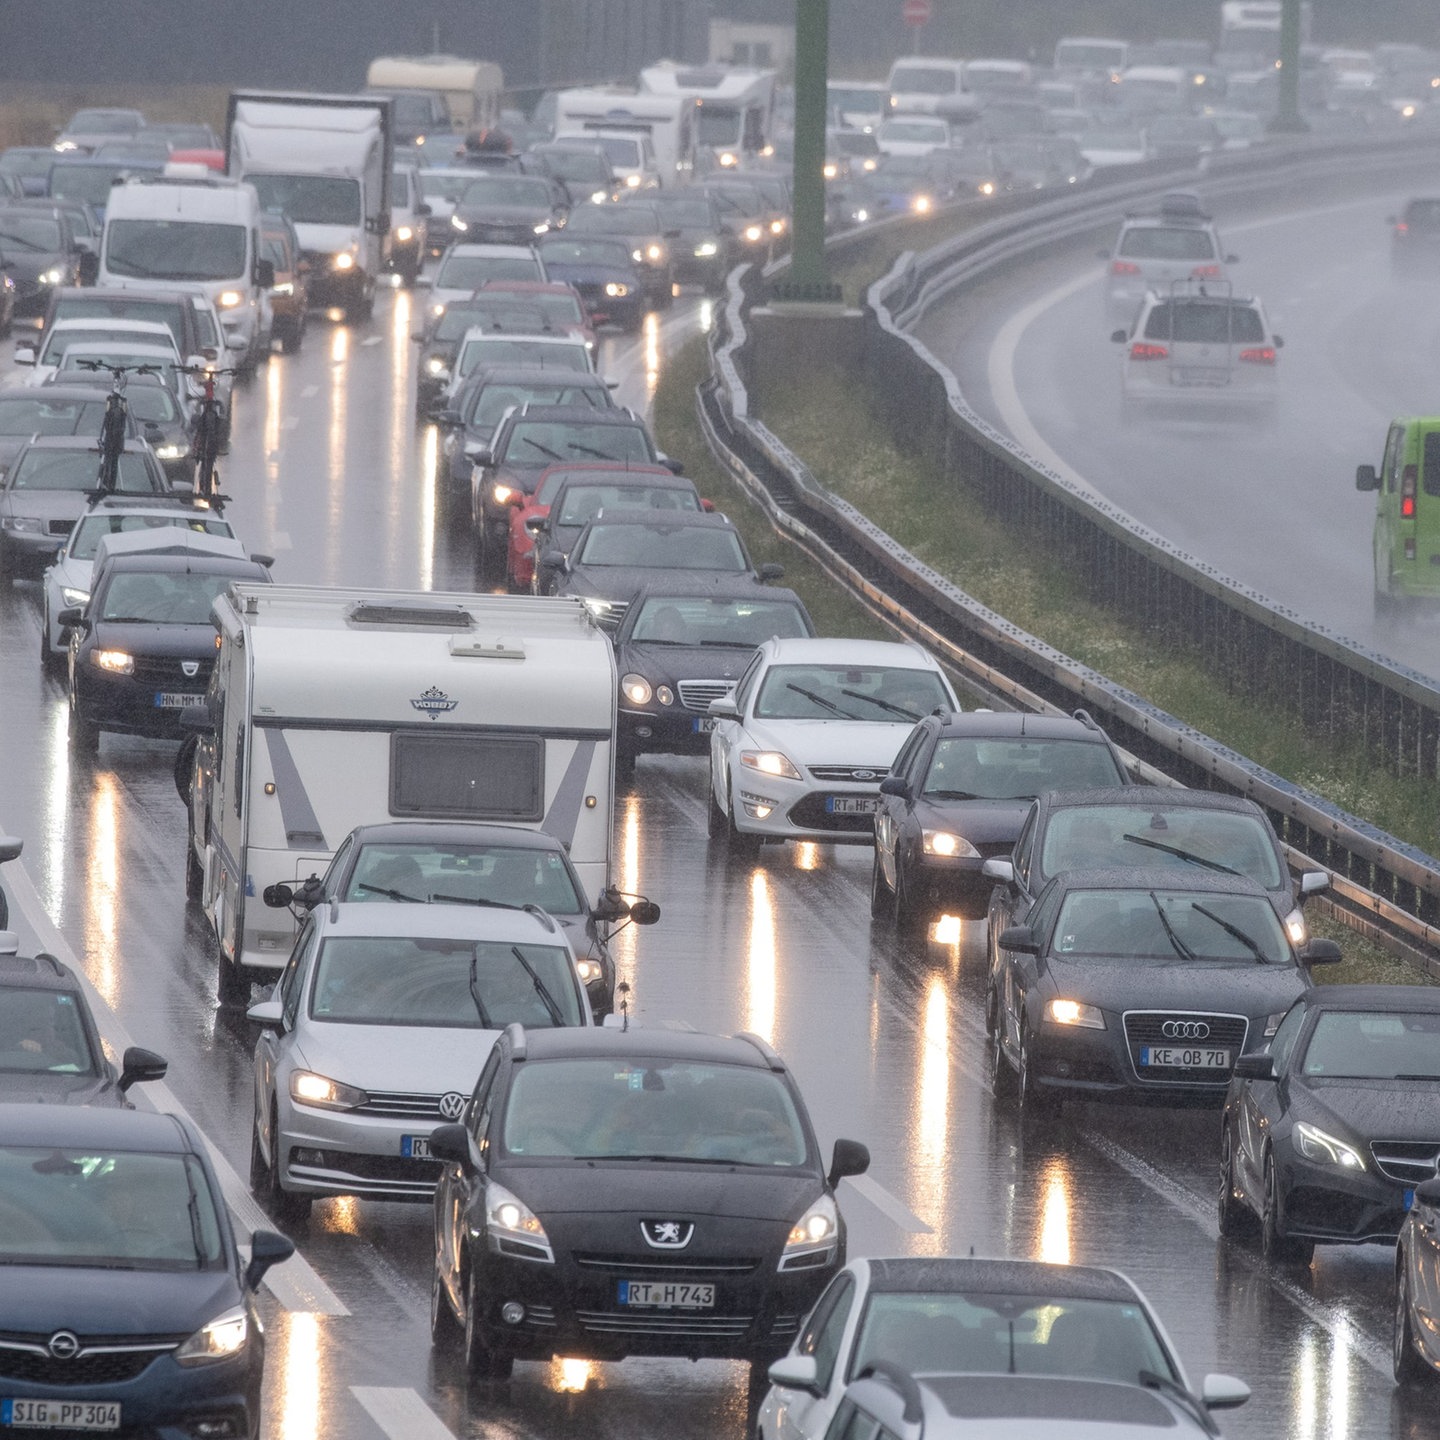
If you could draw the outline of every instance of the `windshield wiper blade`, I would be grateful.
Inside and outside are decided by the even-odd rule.
[[[530,446],[549,458],[557,462],[563,459],[561,455],[548,447],[528,437],[522,437],[524,443]]]
[[[582,1161],[634,1161],[656,1163],[674,1163],[755,1167],[762,1163],[734,1158],[704,1157],[665,1153],[612,1153],[576,1156],[570,1158]]]
[[[441,902],[463,904],[489,908],[503,908],[513,910],[524,908],[509,903],[482,897],[459,896],[441,892],[434,892],[429,897],[432,902]]]
[[[854,720],[859,718],[847,712],[823,696],[793,682],[787,682],[786,688],[797,693],[828,710],[841,717]]]
[[[1148,1370],[1140,1370],[1138,1378],[1139,1384],[1143,1387],[1157,1390],[1171,1397],[1189,1411],[1200,1423],[1207,1434],[1217,1437],[1220,1433],[1213,1417],[1200,1400],[1193,1393],[1170,1378]]]
[[[1241,928],[1228,921],[1205,906],[1192,902],[1192,909],[1214,923],[1244,946],[1252,955],[1258,964],[1268,963],[1267,957],[1255,939]]]
[[[1393,1078],[1398,1081],[1440,1081],[1440,1073],[1398,1073]]]
[[[868,702],[888,712],[899,715],[910,721],[917,721],[921,718],[920,714],[905,707],[897,705],[874,696],[842,687],[840,693],[848,697]]]
[[[922,799],[943,799],[965,801],[983,798],[974,793],[960,790],[937,789],[924,791]]]
[[[1243,873],[1231,867],[1175,846],[1137,835],[1126,833],[1121,836],[1122,840],[1164,852],[1190,863],[1196,864],[1208,869],[1232,875],[1238,875]]]
[[[374,885],[367,882],[356,882],[356,888],[374,894],[378,894],[395,901],[413,903],[426,903],[420,898],[395,889]]]
[[[1176,952],[1181,958],[1192,961],[1196,959],[1195,952],[1179,937],[1155,894],[1152,890],[1149,894],[1168,940]]]
[[[189,1195],[187,1205],[192,1236],[196,1254],[196,1269],[203,1269],[205,1261],[205,1250],[199,1208],[199,1199],[188,1159],[183,1164]]]
[[[518,945],[511,945],[511,952],[524,969],[531,979],[535,989],[550,1016],[553,1024],[558,1027],[563,1027],[565,1023],[560,1009],[553,996],[539,975]]]
[[[480,997],[477,971],[479,952],[479,946],[472,948],[468,974],[468,988],[483,1028],[488,1029],[496,1029]]]
[[[569,449],[574,453],[586,455],[599,460],[610,461],[620,460],[622,457],[610,455],[597,448],[573,442],[567,442]]]

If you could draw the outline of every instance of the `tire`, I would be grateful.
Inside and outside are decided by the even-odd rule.
[[[51,626],[48,607],[42,611],[42,622],[40,636],[39,655],[43,675],[59,677],[63,673],[67,659],[64,653],[57,654],[51,650],[49,637]]]
[[[870,912],[872,917],[878,919],[891,918],[894,914],[895,897],[884,877],[877,846],[873,857],[870,890]]]
[[[918,907],[910,896],[910,888],[905,881],[903,868],[897,853],[896,860],[896,884],[892,914],[895,927],[901,935],[913,936],[923,929],[925,917],[923,910]]]
[[[732,800],[732,809],[726,817],[726,843],[728,855],[737,860],[751,861],[759,857],[762,842],[760,838],[740,831],[735,824]]]
[[[728,831],[728,818],[716,799],[713,774],[708,789],[707,824],[707,832],[710,838],[716,840],[724,838]]]
[[[495,1354],[485,1346],[476,1321],[478,1302],[473,1271],[469,1271],[466,1281],[466,1312],[463,1333],[463,1350],[466,1372],[472,1381],[505,1380],[510,1377],[513,1367],[513,1357]]]
[[[98,752],[100,731],[99,726],[93,722],[85,720],[79,713],[72,690],[69,706],[68,736],[70,747],[78,754],[93,755]]]
[[[1377,579],[1374,591],[1374,615],[1377,620],[1394,620],[1400,618],[1404,612],[1404,605],[1400,598],[1381,588]]]
[[[1313,1258],[1314,1241],[1286,1235],[1278,1194],[1278,1184],[1272,1157],[1267,1153],[1264,1165],[1264,1191],[1261,1222],[1261,1252],[1268,1263],[1308,1266]]]
[[[1229,1125],[1224,1125],[1222,1132],[1222,1138],[1217,1201],[1217,1216],[1219,1232],[1225,1239],[1233,1239],[1240,1236],[1248,1229],[1251,1218],[1249,1210],[1234,1196],[1235,1187],[1233,1163],[1233,1146]]]
[[[1392,1351],[1393,1374],[1397,1383],[1404,1385],[1433,1385],[1440,1381],[1440,1376],[1418,1353],[1410,1320],[1410,1303],[1405,1262],[1403,1253],[1398,1256],[1396,1283],[1396,1299]]]
[[[197,903],[202,899],[204,883],[204,870],[196,855],[192,837],[187,836],[185,864],[185,894],[188,901]]]
[[[1003,1026],[998,999],[992,990],[987,1006],[987,1045],[992,1092],[996,1100],[1013,1100],[1018,1092],[1016,1073],[1004,1051],[1003,1042]]]
[[[460,1350],[465,1338],[464,1327],[455,1315],[440,1280],[438,1249],[436,1261],[432,1269],[432,1284],[430,1304],[430,1333],[432,1347],[440,1351],[452,1353]]]
[[[1022,1033],[1019,1057],[1019,1071],[1016,1084],[1022,1120],[1038,1122],[1056,1119],[1060,1113],[1062,1106],[1058,1099],[1046,1093],[1038,1083],[1033,1073],[1029,1040]]]
[[[293,355],[301,352],[303,341],[303,327],[297,321],[294,325],[287,326],[281,337],[281,351],[287,355]]]
[[[178,796],[182,804],[189,806],[193,781],[193,773],[195,758],[199,743],[199,735],[189,735],[180,745],[174,762],[173,776]]]
[[[222,951],[218,959],[217,988],[218,999],[223,1006],[242,1006],[248,1004],[251,992],[251,983],[242,966],[226,959]]]
[[[282,1223],[301,1223],[309,1218],[313,1197],[284,1191],[280,1179],[277,1157],[266,1160],[260,1147],[257,1124],[252,1130],[251,1187],[256,1197],[272,1217]],[[277,1148],[279,1131],[277,1110],[272,1101],[271,1112],[271,1133]]]

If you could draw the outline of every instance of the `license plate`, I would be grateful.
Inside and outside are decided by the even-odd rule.
[[[51,1399],[2,1399],[0,1403],[0,1425],[5,1427],[78,1431],[115,1431],[121,1427],[121,1406],[119,1402],[92,1402]]]
[[[710,733],[715,730],[718,718],[711,716],[704,717],[695,717],[692,721],[692,733]]]
[[[179,692],[156,692],[154,700],[155,708],[170,709],[181,709],[197,706],[203,703],[205,696],[201,693]]]
[[[826,799],[826,813],[840,815],[873,815],[880,810],[880,796],[831,796]]]
[[[1220,387],[1229,384],[1229,372],[1221,369],[1191,369],[1181,368],[1171,373],[1174,383],[1186,386],[1205,386]]]
[[[1407,1187],[1403,1192],[1403,1209],[1407,1212],[1414,1208],[1415,1200],[1415,1189]]]
[[[402,1135],[401,1140],[401,1152],[403,1157],[418,1159],[431,1159],[430,1142],[429,1136],[422,1136]]]
[[[714,1308],[715,1288],[713,1284],[638,1282],[618,1281],[618,1300],[621,1305],[630,1307],[702,1309]]]
[[[1140,1065],[1145,1066],[1184,1069],[1229,1069],[1231,1062],[1230,1052],[1222,1049],[1141,1047],[1140,1052]]]

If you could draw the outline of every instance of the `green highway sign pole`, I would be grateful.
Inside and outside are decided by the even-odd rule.
[[[1300,49],[1301,41],[1301,0],[1282,0],[1280,38],[1279,98],[1277,110],[1269,125],[1270,131],[1281,133],[1303,133],[1309,129],[1299,110]]]
[[[788,277],[781,288],[781,299],[825,301],[834,298],[824,252],[826,200],[824,174],[828,56],[828,0],[796,0],[795,96],[792,259]]]

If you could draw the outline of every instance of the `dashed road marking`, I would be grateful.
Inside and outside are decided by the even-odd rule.
[[[934,1234],[933,1228],[922,1220],[901,1201],[871,1176],[864,1174],[845,1178],[844,1183],[850,1186],[902,1230],[914,1234]]]
[[[305,386],[300,390],[299,394],[301,399],[311,399],[319,393],[319,386],[313,383]]]
[[[413,1388],[351,1386],[351,1392],[379,1427],[394,1440],[455,1440],[453,1432],[445,1426]]]

